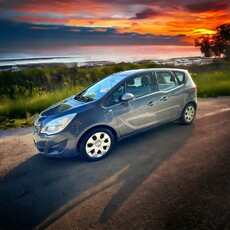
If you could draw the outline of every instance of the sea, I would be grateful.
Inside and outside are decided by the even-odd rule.
[[[65,47],[41,48],[37,47],[32,49],[12,49],[1,51],[0,49],[0,67],[23,65],[40,64],[63,63],[75,63],[79,66],[85,65],[90,63],[101,62],[112,62],[116,63],[125,62],[134,62],[144,60],[160,60],[173,58],[194,57],[201,56],[199,48],[192,46],[69,46]]]

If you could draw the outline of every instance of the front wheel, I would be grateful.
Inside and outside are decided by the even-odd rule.
[[[194,104],[190,103],[186,105],[181,115],[180,120],[182,124],[187,125],[191,124],[193,121],[195,117],[196,113],[196,108]]]
[[[105,128],[96,128],[92,130],[91,130],[85,134],[84,135],[80,143],[80,153],[82,157],[89,161],[97,161],[102,159],[109,155],[113,147],[114,143],[114,136],[112,132],[109,129]]]

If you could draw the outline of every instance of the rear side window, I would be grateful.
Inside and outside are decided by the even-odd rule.
[[[173,72],[177,78],[179,85],[180,85],[185,83],[185,73],[183,72],[177,71],[173,71]]]
[[[158,85],[158,89],[161,91],[165,91],[170,90],[176,87],[177,85],[175,77],[173,76],[171,72],[156,72],[156,74]]]

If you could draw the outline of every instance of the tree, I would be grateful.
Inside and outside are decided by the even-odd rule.
[[[225,23],[227,24],[223,24],[217,27],[217,33],[218,41],[221,43],[223,52],[222,52],[227,60],[230,60],[230,23]]]
[[[216,56],[220,57],[222,53],[227,59],[229,59],[230,61],[230,24],[228,23],[220,25],[216,29],[216,34],[212,35],[206,35],[199,37],[195,39],[195,45],[196,47],[200,47],[201,53],[206,57]]]
[[[214,45],[213,40],[211,35],[204,35],[206,36],[202,36],[195,39],[195,46],[198,47],[196,46],[200,47],[201,53],[204,54],[205,57],[209,57],[213,56],[214,52],[213,51],[213,47]]]

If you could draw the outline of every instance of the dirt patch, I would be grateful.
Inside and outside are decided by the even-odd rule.
[[[36,150],[33,144],[33,142],[32,133],[31,133],[19,136],[9,136],[5,138],[0,139],[0,179],[4,177],[7,173],[15,167],[23,162],[32,156],[36,153]]]

